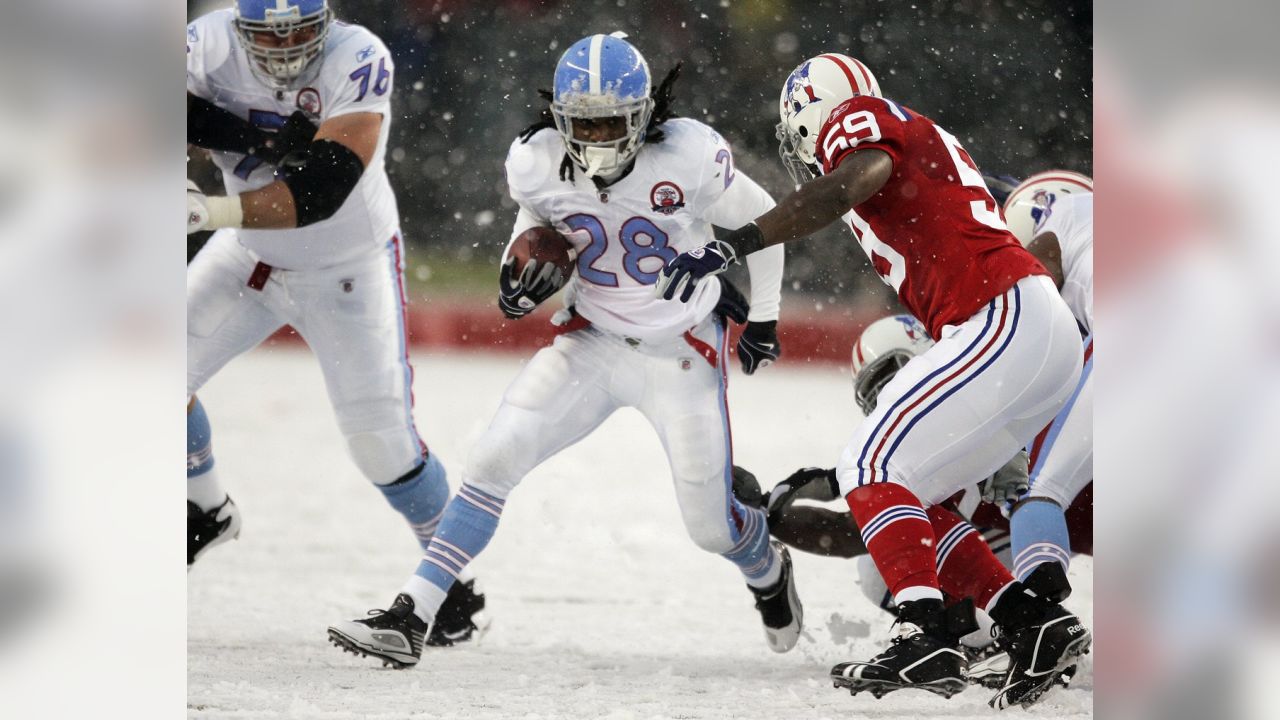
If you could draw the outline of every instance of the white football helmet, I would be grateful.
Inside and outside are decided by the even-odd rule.
[[[1067,194],[1093,192],[1093,180],[1087,176],[1066,170],[1051,170],[1033,175],[1025,180],[1012,191],[1006,201],[1003,210],[1007,226],[1025,248],[1034,237],[1037,230],[1049,216],[1057,193]]]
[[[817,136],[833,109],[841,103],[857,95],[881,96],[880,88],[874,76],[864,64],[853,58],[841,54],[826,53],[807,60],[791,72],[782,89],[780,99],[780,121],[776,128],[780,157],[797,186],[817,176],[815,155]]]
[[[909,314],[899,314],[883,318],[872,323],[865,328],[853,346],[852,365],[857,404],[867,416],[875,409],[879,393],[882,389],[910,359],[926,351],[935,344],[921,322]]]

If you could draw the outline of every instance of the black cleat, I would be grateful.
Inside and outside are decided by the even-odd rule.
[[[400,593],[389,610],[370,610],[370,618],[342,622],[328,628],[328,636],[333,644],[347,651],[366,657],[373,657],[382,661],[385,666],[402,669],[417,665],[429,626],[414,613],[414,602],[408,594]]]
[[[444,602],[437,613],[426,641],[426,646],[445,647],[469,640],[482,634],[488,628],[488,620],[483,612],[486,600],[484,595],[476,590],[476,583],[473,579],[465,582],[457,581],[451,587]]]
[[[791,560],[787,548],[777,541],[771,541],[771,545],[779,553],[782,566],[779,581],[769,588],[759,589],[747,586],[755,597],[755,606],[761,615],[768,645],[774,652],[783,653],[792,649],[798,641],[803,625],[803,609],[796,590]]]
[[[187,500],[188,518],[188,572],[196,561],[214,546],[239,537],[241,521],[237,506],[228,496],[222,504],[208,511],[203,510],[193,502]]]
[[[1000,627],[999,645],[1009,654],[1010,667],[998,692],[988,704],[1001,710],[1016,705],[1030,707],[1056,684],[1066,685],[1074,674],[1079,657],[1090,650],[1092,635],[1076,616],[1061,606],[1054,598],[1065,597],[1063,586],[1069,591],[1064,569],[1058,563],[1043,563],[1023,582],[1016,582],[1003,593],[990,614]]]
[[[907,688],[924,689],[947,698],[966,689],[966,656],[959,648],[958,638],[977,628],[973,615],[972,603],[968,601],[946,610],[941,600],[906,601],[900,605],[895,637],[887,650],[866,662],[852,661],[838,664],[832,668],[830,675],[835,687],[849,689],[852,695],[866,691],[879,698],[892,691]]]

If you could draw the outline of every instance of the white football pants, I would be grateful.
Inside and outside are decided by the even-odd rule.
[[[330,400],[354,462],[371,482],[382,485],[392,482],[421,463],[424,448],[412,420],[412,372],[407,355],[401,243],[398,234],[389,239],[384,252],[320,270],[294,271],[272,268],[263,283],[257,259],[238,242],[234,230],[218,230],[187,268],[187,393],[194,394],[230,360],[256,346],[285,324],[291,325],[308,344],[321,365]],[[261,289],[249,286],[253,280]]]
[[[552,455],[584,438],[620,407],[637,408],[655,429],[668,456],[683,521],[695,544],[708,551],[723,554],[733,549],[742,533],[731,509],[731,446],[726,391],[727,334],[713,314],[684,336],[666,342],[633,344],[624,338],[589,326],[557,337],[552,345],[539,351],[511,383],[490,426],[471,451],[462,481],[503,500],[527,473]]]
[[[943,327],[942,338],[929,350],[911,359],[881,391],[875,410],[858,425],[836,469],[842,495],[864,484],[889,481],[899,483],[912,491],[927,508],[993,474],[1050,422],[1071,396],[1081,372],[1080,336],[1074,319],[1048,276],[1026,277],[962,324]]]
[[[1084,367],[1077,387],[1065,406],[1053,420],[1036,438],[1031,447],[1031,462],[1029,474],[1030,491],[1028,497],[1038,497],[1051,499],[1064,509],[1069,507],[1083,488],[1093,480],[1093,398],[1092,368],[1093,339],[1091,335],[1084,340]]]

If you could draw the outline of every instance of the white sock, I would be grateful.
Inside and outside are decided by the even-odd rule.
[[[216,508],[226,500],[227,494],[218,480],[216,468],[212,468],[197,476],[187,478],[187,499],[206,511]]]
[[[441,589],[434,584],[417,575],[412,575],[400,591],[411,597],[414,601],[414,613],[425,622],[431,623],[447,595],[447,591]]]
[[[900,606],[905,602],[927,599],[933,599],[942,600],[943,596],[939,589],[927,586],[912,586],[904,589],[895,594],[894,599],[896,604]]]

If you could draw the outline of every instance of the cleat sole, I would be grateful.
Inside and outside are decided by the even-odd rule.
[[[331,628],[328,631],[328,636],[332,644],[344,650],[360,657],[371,658],[381,661],[384,667],[391,667],[395,669],[407,669],[416,665],[416,661],[412,663],[405,662],[361,645],[351,638]]]

